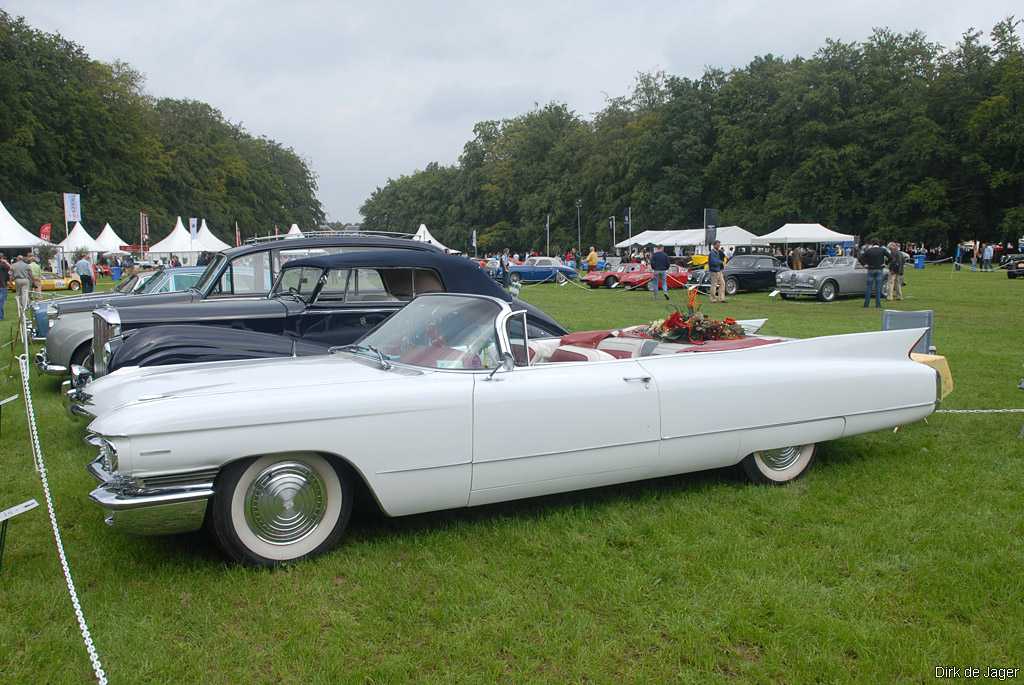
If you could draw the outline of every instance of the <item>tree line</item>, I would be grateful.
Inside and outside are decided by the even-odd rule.
[[[64,239],[62,192],[81,193],[83,221],[95,234],[108,221],[125,240],[137,241],[140,210],[150,216],[150,242],[158,240],[171,231],[176,215],[205,217],[214,234],[233,245],[236,220],[244,237],[269,232],[274,224],[316,227],[326,218],[317,196],[317,177],[294,151],[269,138],[251,135],[240,125],[226,120],[220,111],[203,102],[152,97],[144,92],[144,76],[123,61],[108,64],[90,59],[83,48],[57,34],[44,33],[0,10],[0,169],[0,200],[23,225],[35,232],[41,224],[52,223],[54,240]]]
[[[544,249],[546,219],[550,215],[553,247],[576,246],[578,210],[583,244],[611,245],[610,216],[615,216],[621,237],[626,208],[632,208],[633,230],[700,227],[705,206],[720,209],[720,225],[740,225],[760,235],[787,222],[818,222],[843,233],[944,245],[967,239],[1015,241],[1024,233],[1024,56],[1016,18],[1000,21],[987,35],[970,28],[951,50],[928,40],[921,31],[903,34],[880,28],[862,42],[828,41],[809,58],[766,55],[730,72],[709,67],[697,80],[660,72],[639,74],[629,95],[608,99],[602,111],[587,119],[557,101],[505,120],[479,122],[454,165],[433,164],[379,186],[363,204],[364,227],[405,231],[425,222],[440,240],[465,250],[475,229],[480,251],[506,247]]]

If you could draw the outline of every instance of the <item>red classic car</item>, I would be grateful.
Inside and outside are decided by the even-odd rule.
[[[633,274],[645,271],[649,271],[649,267],[639,263],[627,263],[616,266],[611,269],[589,272],[581,279],[592,288],[596,288],[601,286],[614,287],[622,281],[623,277],[628,274]]]
[[[653,273],[648,266],[643,266],[641,270],[625,274],[620,278],[620,286],[624,287],[637,288],[646,287],[653,277]],[[684,267],[674,264],[669,267],[667,279],[669,288],[674,289],[685,288],[688,283],[688,270]]]

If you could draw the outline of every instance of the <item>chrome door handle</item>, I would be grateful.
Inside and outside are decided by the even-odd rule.
[[[641,382],[647,384],[651,382],[652,378],[651,376],[638,376],[634,377],[623,377],[624,382]]]

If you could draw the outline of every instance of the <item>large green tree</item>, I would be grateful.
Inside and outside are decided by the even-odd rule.
[[[144,77],[125,63],[104,64],[90,59],[82,48],[60,36],[35,30],[24,21],[0,11],[0,180],[0,199],[27,228],[52,222],[56,238],[63,237],[62,191],[82,194],[83,221],[95,230],[109,221],[125,240],[134,238],[140,210],[149,212],[152,240],[158,240],[172,228],[175,215],[205,217],[215,234],[233,243],[235,222],[239,223],[243,236],[269,232],[274,224],[318,226],[325,218],[317,194],[317,180],[306,162],[293,151],[272,140],[251,135],[209,105],[200,102],[152,98],[144,92]]]

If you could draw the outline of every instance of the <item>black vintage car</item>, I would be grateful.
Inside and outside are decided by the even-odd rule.
[[[1010,254],[1004,256],[1001,260],[1000,267],[1006,270],[1008,278],[1012,279],[1019,278],[1024,278],[1024,254]]]
[[[297,260],[286,263],[267,296],[255,299],[210,300],[194,304],[172,304],[124,309],[105,308],[94,312],[96,340],[103,343],[94,353],[94,373],[99,376],[125,366],[150,366],[207,361],[324,354],[331,347],[353,343],[420,294],[442,292],[472,293],[498,297],[525,309],[535,337],[561,336],[567,331],[544,312],[527,303],[516,301],[472,260],[430,252],[399,249],[366,250]],[[235,267],[234,279],[250,277]]]
[[[726,295],[731,296],[742,290],[749,291],[760,291],[773,289],[776,285],[776,274],[789,268],[772,256],[760,254],[747,254],[745,255],[736,255],[728,261],[723,271]],[[710,287],[710,277],[707,271],[691,271],[689,281],[699,285],[702,291]]]

